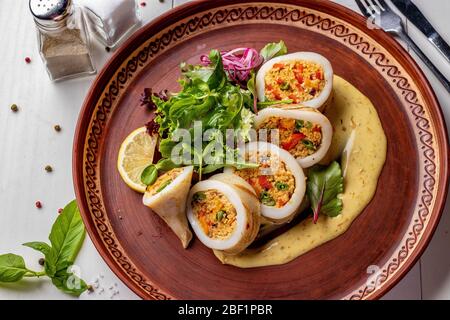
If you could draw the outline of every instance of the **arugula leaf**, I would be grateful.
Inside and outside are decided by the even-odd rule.
[[[154,184],[156,181],[158,177],[158,168],[154,165],[152,164],[147,167],[144,170],[141,175],[141,182],[146,185],[148,186]]]
[[[265,46],[261,51],[260,53],[261,55],[264,59],[264,61],[267,61],[275,57],[287,54],[288,50],[283,40],[279,41],[281,42],[275,43],[270,43]]]
[[[52,246],[51,253],[46,257],[46,261],[49,265],[50,272],[49,276],[52,276],[59,271],[66,269],[73,264],[80,250],[85,237],[85,230],[81,216],[75,200],[66,206],[58,217],[52,228],[49,238]]]
[[[314,223],[317,222],[319,214],[324,214],[331,217],[335,217],[341,214],[343,205],[342,200],[338,197],[343,191],[343,178],[341,169],[338,163],[335,161],[327,167],[317,166],[312,168],[308,173],[307,192],[314,215]]]
[[[222,59],[221,55],[219,51],[214,49],[210,51],[209,58],[211,62],[211,66],[213,67],[213,72],[209,78],[207,82],[211,90],[212,89],[216,89],[221,87],[227,80],[227,76],[224,70],[223,65]]]
[[[20,256],[12,254],[5,254],[0,256],[0,282],[16,282],[22,279],[27,273],[36,274],[35,272],[27,269],[25,265],[24,259]]]
[[[253,69],[250,73],[250,77],[247,83],[247,89],[249,90],[253,97],[253,109],[254,113],[257,113],[258,111],[257,99],[256,82],[256,74],[254,70]]]

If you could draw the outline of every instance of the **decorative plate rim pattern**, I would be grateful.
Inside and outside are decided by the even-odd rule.
[[[107,249],[109,256],[106,261],[125,283],[130,279],[133,283],[132,289],[143,298],[162,299],[174,298],[160,289],[142,275],[138,269],[126,255],[107,218],[102,199],[99,171],[100,163],[99,155],[103,131],[127,83],[132,81],[152,59],[178,43],[205,31],[220,27],[246,23],[271,23],[293,25],[300,28],[325,34],[342,43],[356,53],[362,56],[390,82],[399,99],[403,99],[410,108],[409,117],[416,123],[415,136],[418,145],[422,147],[419,153],[420,182],[421,202],[416,209],[402,241],[402,247],[396,249],[388,260],[371,280],[344,297],[348,299],[365,299],[378,298],[391,288],[412,265],[412,261],[416,260],[420,255],[436,226],[440,212],[433,217],[428,217],[437,204],[442,210],[442,199],[436,199],[437,189],[436,184],[441,185],[443,180],[447,189],[447,158],[435,154],[437,130],[435,126],[430,126],[430,110],[426,106],[425,99],[417,84],[413,82],[400,63],[384,48],[379,48],[379,44],[362,29],[330,14],[316,10],[317,3],[324,5],[325,1],[317,1],[310,3],[303,1],[286,0],[280,3],[241,1],[216,1],[215,7],[180,20],[151,35],[131,54],[121,57],[123,50],[147,30],[157,25],[167,16],[182,12],[182,9],[194,7],[194,2],[175,9],[141,30],[114,56],[108,68],[115,68],[114,77],[105,80],[106,68],[100,74],[92,88],[100,86],[105,89],[95,103],[95,107],[89,115],[87,111],[92,107],[91,94],[87,98],[77,126],[76,138],[84,139],[82,146],[74,147],[74,183],[81,210],[86,221],[92,219],[94,226],[87,222],[89,233],[100,235],[102,244],[92,238],[97,248]],[[345,11],[349,15],[357,15],[336,4],[327,3],[326,5]],[[87,132],[83,132],[81,123],[88,121]],[[78,181],[77,170],[82,170],[83,181]],[[443,121],[438,109],[437,119]],[[82,191],[77,186],[81,184],[85,187]],[[407,62],[412,63],[412,59],[406,57]],[[435,98],[430,103],[438,104]],[[444,140],[446,150],[447,144],[445,135]],[[421,241],[425,235],[427,241]],[[363,21],[362,17],[357,19]]]

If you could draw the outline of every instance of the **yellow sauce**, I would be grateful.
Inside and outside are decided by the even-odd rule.
[[[342,156],[341,163],[344,175],[343,211],[341,215],[333,218],[321,215],[317,224],[313,224],[312,219],[306,219],[279,236],[257,249],[248,249],[237,255],[227,255],[219,251],[214,252],[217,258],[223,263],[245,268],[284,264],[309,251],[337,237],[346,231],[371,200],[375,193],[379,176],[385,162],[387,145],[386,138],[377,113],[370,100],[349,83],[340,77],[334,76],[334,102],[325,110],[325,114],[330,120],[334,129],[333,141],[327,156],[323,163],[325,164]]]

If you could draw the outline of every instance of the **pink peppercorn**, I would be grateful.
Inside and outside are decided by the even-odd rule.
[[[61,208],[60,209],[59,207],[58,212],[60,215],[63,211],[63,209]]]
[[[25,61],[27,64],[31,63],[31,58],[30,57],[26,57],[25,60]]]
[[[146,6],[146,2],[141,2],[140,5],[141,7],[145,7]]]
[[[41,209],[42,207],[42,203],[40,201],[36,201],[35,206],[37,207],[35,208]]]

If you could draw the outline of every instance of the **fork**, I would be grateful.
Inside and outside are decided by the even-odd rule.
[[[434,74],[443,85],[449,93],[450,91],[450,83],[446,78],[428,58],[422,51],[406,33],[401,19],[386,3],[384,0],[355,0],[362,13],[369,19],[374,19],[374,22],[383,30],[399,37],[409,45],[413,50],[422,60]]]

